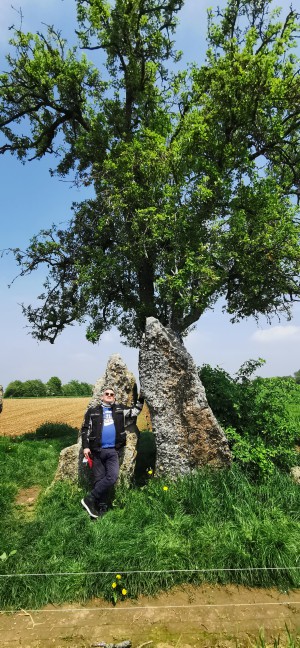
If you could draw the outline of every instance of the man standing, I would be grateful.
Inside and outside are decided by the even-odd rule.
[[[140,397],[135,406],[131,408],[115,403],[115,390],[110,385],[103,389],[100,405],[89,408],[86,412],[81,430],[82,442],[84,457],[88,460],[92,459],[92,466],[94,486],[90,494],[82,499],[81,503],[92,518],[97,518],[105,513],[107,509],[106,496],[109,488],[116,483],[119,473],[119,456],[118,451],[126,445],[126,435],[125,426],[126,422],[135,417],[141,412],[144,400]]]

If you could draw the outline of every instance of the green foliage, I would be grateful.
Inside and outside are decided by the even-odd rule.
[[[295,380],[297,384],[300,384],[300,370],[299,370],[295,372],[294,375]]]
[[[3,561],[7,561],[10,557],[16,554],[18,552],[15,550],[13,550],[8,553],[4,552],[0,555],[0,559],[3,563]]]
[[[47,395],[52,396],[58,396],[62,395],[62,383],[61,381],[58,377],[54,376],[47,381],[46,386],[46,391]]]
[[[10,382],[4,393],[4,398],[10,398],[51,397],[57,397],[62,396],[66,397],[85,396],[91,396],[93,387],[92,385],[85,382],[80,382],[77,380],[72,380],[63,386],[60,379],[52,376],[46,384],[43,384],[41,380],[30,380],[23,382],[18,380]]]
[[[12,397],[19,398],[17,397],[22,397],[24,394],[24,390],[22,381],[16,380],[11,382],[10,382],[4,392],[4,398]]]
[[[250,361],[240,369],[236,378],[232,377],[218,366],[215,370],[206,364],[198,371],[205,388],[208,401],[216,416],[224,428],[234,456],[237,461],[261,475],[265,475],[273,471],[275,466],[286,469],[297,462],[297,456],[295,450],[295,445],[299,436],[299,425],[293,413],[292,406],[297,403],[300,405],[300,389],[292,378],[257,378],[250,380],[251,372],[257,368],[257,364]]]
[[[7,387],[4,393],[4,398],[13,397],[13,398],[28,397],[46,397],[46,387],[41,380],[28,380],[24,382],[17,380],[11,382]]]
[[[299,136],[300,95],[299,61],[293,49],[299,36],[299,16],[291,8],[281,22],[267,0],[229,0],[224,10],[208,11],[208,48],[204,65],[196,63],[184,71],[175,66],[179,59],[172,40],[183,0],[115,0],[114,4],[101,0],[77,1],[78,47],[69,49],[61,34],[51,26],[45,34],[25,34],[18,29],[13,32],[7,70],[0,78],[0,125],[5,141],[0,151],[14,153],[21,159],[35,159],[54,152],[59,160],[56,171],[61,177],[74,172],[77,185],[92,185],[93,197],[73,206],[73,216],[65,231],[56,226],[33,237],[26,251],[13,250],[22,276],[46,263],[47,277],[38,307],[23,307],[35,337],[53,342],[64,327],[75,321],[89,321],[87,337],[94,342],[114,324],[128,343],[136,345],[142,336],[146,316],[154,316],[183,335],[221,295],[233,319],[262,314],[290,314],[290,302],[299,295],[299,220],[295,197],[299,192],[297,179],[300,173]],[[103,70],[95,67],[81,50],[99,50],[105,54]]]
[[[80,382],[76,380],[72,380],[69,382],[62,386],[62,394],[65,396],[91,396],[92,394],[92,385],[85,382]]]

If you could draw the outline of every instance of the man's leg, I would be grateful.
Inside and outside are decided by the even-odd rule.
[[[95,488],[98,483],[102,481],[105,476],[106,472],[105,464],[102,462],[101,455],[101,451],[93,454],[93,467],[92,471],[93,479],[93,488]],[[103,495],[100,502],[97,496],[97,499],[91,492],[91,497],[94,497],[96,508],[98,513],[98,517],[102,516],[103,514],[107,512],[107,506],[106,499]]]
[[[105,476],[105,467],[101,459],[101,454],[100,450],[93,452],[92,456],[93,460],[92,472],[93,482],[94,487]],[[90,516],[95,519],[99,517],[99,503],[96,497],[91,492],[85,497],[81,501],[82,506],[86,509]]]
[[[119,473],[119,459],[118,452],[113,448],[106,448],[101,450],[100,457],[101,467],[96,461],[94,475],[94,487],[90,494],[99,502],[106,502],[106,496],[109,489],[111,487],[116,483]]]

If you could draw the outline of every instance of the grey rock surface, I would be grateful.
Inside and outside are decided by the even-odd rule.
[[[295,466],[290,469],[291,475],[294,481],[300,485],[300,466]]]
[[[133,374],[128,369],[125,363],[119,354],[114,354],[109,358],[104,375],[96,382],[93,390],[93,394],[89,406],[94,406],[100,403],[102,393],[105,386],[108,385],[115,389],[116,397],[116,401],[129,406],[136,400],[137,394],[137,389],[136,380]]]
[[[81,439],[79,439],[77,443],[63,449],[60,453],[58,465],[53,481],[53,483],[60,481],[67,480],[76,484],[80,484],[88,489],[89,489],[92,483],[91,480],[91,470],[87,463],[83,463],[84,456],[82,449]]]
[[[196,468],[207,464],[217,467],[230,466],[231,455],[227,440],[208,404],[203,386],[198,375],[197,367],[182,343],[171,330],[164,328],[157,319],[151,317],[147,319],[145,332],[140,349],[139,366],[141,388],[149,408],[153,429],[156,439],[156,474],[172,477],[189,473]]]

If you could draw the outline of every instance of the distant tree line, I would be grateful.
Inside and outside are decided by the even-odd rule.
[[[57,397],[61,396],[65,397],[84,396],[91,396],[92,394],[93,385],[73,379],[69,382],[63,385],[61,380],[57,377],[53,376],[45,383],[38,379],[24,381],[16,380],[9,383],[4,393],[4,398],[47,397]]]

